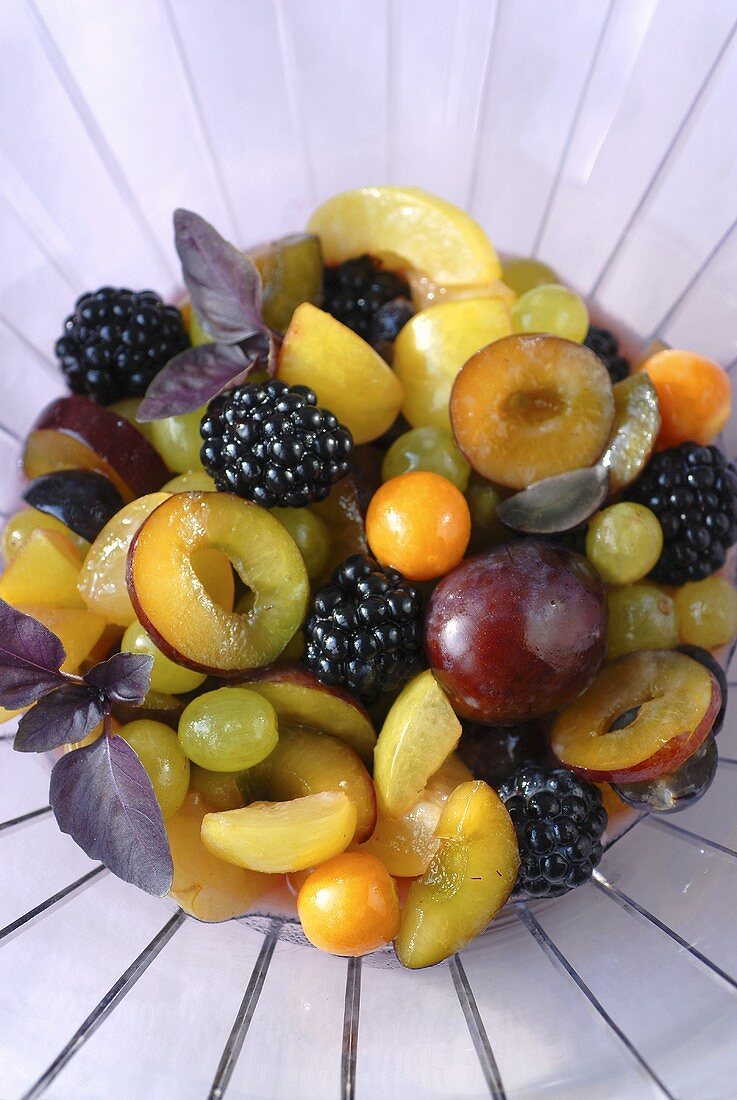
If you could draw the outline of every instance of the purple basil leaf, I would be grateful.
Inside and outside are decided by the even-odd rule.
[[[60,829],[69,834],[90,858],[100,860],[117,876],[156,896],[167,895],[173,881],[173,864],[162,814],[147,773],[133,749],[119,736],[103,736],[92,744],[65,755],[56,762],[51,775],[50,802]]]
[[[66,678],[59,670],[66,656],[64,648],[58,637],[39,621],[18,611],[0,598],[0,706],[10,709],[22,708],[34,702],[64,682]]]
[[[71,683],[61,686],[37,702],[20,720],[14,742],[14,749],[21,752],[46,752],[63,745],[80,741],[98,725],[109,711],[109,706],[96,690],[84,684]]]
[[[149,689],[153,659],[150,655],[128,653],[124,652],[116,654],[107,660],[96,665],[85,674],[84,678],[86,682],[103,693],[108,700],[120,703],[135,705],[142,703]]]
[[[137,419],[142,423],[193,411],[211,400],[224,390],[240,384],[255,367],[257,360],[248,358],[240,347],[219,343],[202,345],[187,349],[171,359],[152,381],[137,411]]]
[[[223,238],[205,219],[190,211],[179,209],[174,212],[175,245],[181,262],[184,279],[197,315],[206,331],[217,341],[236,343],[264,327],[262,311],[260,275],[252,260]]]

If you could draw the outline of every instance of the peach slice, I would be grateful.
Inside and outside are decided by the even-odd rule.
[[[218,858],[241,867],[268,873],[287,873],[316,866],[345,850],[355,833],[357,818],[356,805],[343,790],[319,792],[285,802],[257,802],[243,808],[206,815],[202,822],[202,840],[208,850]]]
[[[307,229],[319,236],[326,264],[335,264],[362,254],[392,253],[402,258],[408,267],[420,272],[438,284],[485,284],[502,277],[501,265],[491,244],[480,226],[466,213],[449,202],[415,187],[382,186],[362,188],[343,192],[323,203],[311,217]]]
[[[369,852],[379,858],[391,875],[398,877],[414,877],[424,874],[438,849],[440,842],[435,834],[445,802],[459,784],[473,780],[473,775],[457,755],[451,754],[438,771],[428,781],[427,785],[414,805],[399,819],[390,817],[383,810],[379,811],[375,828],[371,836],[361,845],[360,850]]]
[[[79,582],[79,590],[88,608],[104,615],[109,622],[126,628],[137,619],[126,585],[127,555],[132,542],[145,519],[161,504],[170,498],[168,493],[160,492],[144,496],[128,504],[107,523],[93,544],[85,560]],[[194,563],[198,577],[213,600],[231,611],[235,593],[232,569],[226,557],[216,550],[208,549],[199,552]]]
[[[301,625],[309,596],[309,583],[302,555],[282,524],[258,505],[226,493],[194,492],[173,495],[151,513],[135,535],[128,554],[127,581],[129,594],[139,620],[159,648],[174,661],[196,671],[231,676],[273,662]],[[207,591],[195,570],[194,557],[205,549],[216,550],[226,555],[253,596],[249,612],[240,615],[217,603]]]
[[[268,800],[280,802],[323,791],[343,790],[355,804],[357,812],[356,830],[353,840],[358,843],[367,839],[373,831],[376,821],[376,796],[371,778],[359,755],[345,743],[332,736],[295,726],[290,727],[280,724],[278,743],[266,759],[253,770],[264,784]]]
[[[76,587],[82,562],[81,555],[72,540],[59,532],[48,529],[40,528],[30,534],[0,578],[0,597],[12,605],[31,604],[47,605],[62,608],[84,610],[84,603]]]
[[[515,489],[523,489],[537,481],[581,467],[593,465],[601,456],[611,435],[615,409],[611,381],[602,361],[586,347],[551,335],[520,334],[498,340],[469,359],[456,378],[451,395],[450,414],[456,442],[473,468],[487,480]]]
[[[417,800],[429,780],[459,743],[462,727],[445,693],[430,669],[414,678],[403,688],[386,717],[374,751],[374,777],[379,803],[389,816],[401,818]]]
[[[659,404],[655,388],[645,371],[631,376],[614,385],[615,416],[610,440],[600,463],[610,471],[610,494],[617,493],[635,481],[647,463],[656,443],[661,423]]]
[[[69,396],[56,399],[40,413],[27,438],[23,459],[25,476],[32,479],[53,471],[71,468],[88,469],[101,473],[114,483],[125,501],[155,491],[167,480],[168,472],[162,460],[146,438],[128,420],[105,407],[79,396]]]
[[[189,793],[181,808],[165,822],[174,865],[174,876],[170,895],[186,913],[204,922],[221,922],[246,914],[257,899],[269,891],[276,881],[272,876],[238,867],[215,856],[204,844],[201,837],[202,820],[210,811],[208,806],[196,793]]]
[[[557,758],[567,767],[593,781],[620,782],[642,782],[674,770],[694,752],[710,732],[721,705],[721,690],[715,677],[700,663],[677,651],[651,650],[626,654],[603,666],[587,691],[557,715],[551,728],[551,747]],[[631,721],[622,726],[617,720],[628,715],[635,712]]]
[[[17,609],[41,622],[60,639],[65,650],[66,658],[61,667],[64,672],[76,673],[82,664],[91,654],[106,628],[105,620],[101,616],[86,610],[52,607],[40,605],[22,605]]]
[[[308,303],[302,303],[295,311],[284,338],[277,365],[277,377],[290,386],[299,385],[307,386],[316,393],[319,405],[328,409],[350,430],[356,444],[365,443],[377,438],[387,431],[398,415],[403,397],[403,388],[397,376],[369,344],[329,314]]]
[[[486,927],[505,903],[513,890],[519,866],[519,853],[514,827],[504,804],[490,787],[481,780],[461,784],[450,796],[443,810],[438,827],[439,848],[424,876],[411,885],[403,908],[400,931],[395,943],[396,954],[404,966],[414,969],[434,965],[460,950]]]
[[[416,313],[401,330],[394,344],[393,367],[404,388],[404,399],[401,412],[412,426],[434,426],[450,431],[449,405],[451,390],[457,374],[467,360],[485,346],[513,332],[508,307],[498,299],[480,297],[443,302]]]
[[[369,715],[353,696],[339,688],[323,684],[314,675],[299,667],[285,666],[257,671],[246,678],[249,688],[265,697],[275,709],[280,725],[296,725],[337,738],[356,751],[365,763],[370,763],[376,741],[376,734]]]

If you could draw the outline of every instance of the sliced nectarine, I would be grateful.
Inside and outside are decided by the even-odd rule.
[[[522,489],[537,481],[597,462],[605,448],[614,422],[614,401],[610,376],[600,359],[586,347],[554,336],[521,334],[498,340],[471,357],[457,376],[451,393],[450,416],[457,443],[472,467],[487,480],[515,489]]]
[[[380,805],[391,817],[401,817],[417,800],[428,781],[458,744],[462,731],[461,725],[444,691],[430,669],[418,675],[404,687],[392,706],[385,720],[374,751],[374,779]]]
[[[174,661],[197,671],[236,675],[274,660],[302,623],[309,594],[309,581],[300,551],[282,524],[259,506],[227,493],[194,492],[173,495],[149,515],[133,539],[128,555],[127,586],[138,619],[159,648]],[[250,610],[240,615],[217,603],[206,590],[196,571],[194,557],[207,548],[225,553],[252,594]]]
[[[558,714],[551,729],[551,746],[558,759],[567,767],[593,781],[620,782],[641,782],[674,770],[690,756],[710,732],[721,705],[721,692],[716,679],[702,664],[677,651],[651,650],[629,653],[603,666],[587,691]],[[624,717],[632,718],[625,725],[620,720]]]
[[[284,338],[277,365],[277,377],[290,386],[299,385],[307,386],[316,393],[319,405],[328,409],[351,431],[355,444],[368,442],[381,436],[393,423],[399,412],[403,395],[402,385],[396,375],[372,347],[359,336],[329,314],[308,303],[303,303],[295,311]]]
[[[208,814],[203,818],[201,834],[204,844],[212,854],[230,863],[257,871],[283,873],[314,867],[345,850],[355,833],[357,818],[356,806],[344,791],[325,791],[285,802],[257,802],[239,809]]]
[[[432,965],[457,952],[484,929],[507,900],[514,886],[519,866],[519,852],[514,827],[504,804],[490,787],[481,780],[459,785],[449,798],[442,813],[437,831],[440,841],[438,850],[423,878],[412,884],[403,907],[401,925],[394,947],[403,966],[415,969]]]
[[[201,837],[202,820],[211,808],[195,793],[190,793],[179,810],[165,821],[174,865],[174,876],[170,895],[186,913],[204,922],[221,922],[247,913],[257,899],[267,893],[276,881],[272,876],[238,867],[215,856],[204,844]]]
[[[326,264],[336,264],[362,254],[393,253],[404,261],[406,266],[422,273],[439,284],[484,284],[501,277],[501,265],[492,245],[479,225],[464,211],[447,201],[415,187],[382,186],[361,188],[340,193],[321,205],[310,218],[308,229],[319,236]]]
[[[47,605],[59,608],[84,609],[84,604],[77,587],[82,561],[79,551],[73,542],[61,532],[40,528],[30,534],[0,578],[0,597],[12,605],[31,604]]]

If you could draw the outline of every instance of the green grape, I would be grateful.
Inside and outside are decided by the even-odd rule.
[[[136,620],[125,630],[120,649],[124,652],[149,655],[153,658],[150,686],[150,691],[176,695],[196,690],[206,679],[205,675],[180,666],[171,660],[161,652],[140,624]]]
[[[73,542],[84,556],[90,550],[90,543],[75,533],[57,518],[34,508],[25,508],[13,514],[7,521],[3,529],[0,544],[0,548],[6,563],[10,563],[15,557],[23,544],[34,530],[41,529],[56,531],[63,534]]]
[[[170,470],[180,473],[202,469],[200,454],[202,440],[199,431],[200,423],[206,411],[206,405],[192,412],[153,421],[151,425],[152,443]]]
[[[511,308],[511,315],[514,331],[518,333],[545,333],[555,335],[582,344],[589,329],[588,311],[582,299],[570,289],[559,284],[545,284],[534,288],[521,295]]]
[[[190,764],[179,743],[176,733],[163,723],[142,719],[125,724],[116,732],[131,746],[138,756],[150,779],[164,817],[169,817],[180,808],[188,791],[190,779]]]
[[[546,264],[533,258],[519,257],[509,257],[502,265],[502,279],[517,295],[521,295],[532,289],[544,284],[559,284],[559,279],[555,271]]]
[[[689,583],[678,589],[675,595],[675,604],[679,620],[681,641],[708,649],[712,649],[730,642],[737,634],[737,592],[725,577],[712,576],[703,580]]]
[[[465,491],[470,475],[470,466],[463,456],[449,433],[438,427],[432,426],[424,426],[411,429],[397,438],[387,451],[382,464],[382,480],[387,481],[392,478],[411,471],[422,471],[433,472],[443,476],[458,488],[461,492]]]
[[[649,584],[639,584],[615,589],[608,593],[608,616],[606,656],[610,659],[634,651],[646,649],[671,649],[678,644],[678,622],[674,600],[659,587]]]
[[[272,508],[272,513],[286,528],[302,554],[309,577],[313,579],[321,574],[328,560],[330,549],[330,534],[327,526],[321,518],[305,508],[278,508]]]
[[[649,509],[637,503],[623,502],[611,506],[596,514],[590,521],[586,539],[586,554],[606,584],[628,585],[644,578],[656,564],[662,552],[663,542],[662,528],[657,518]]]
[[[178,474],[162,487],[162,492],[177,493],[192,491],[216,491],[214,480],[202,469],[197,469]]]
[[[223,811],[239,808],[244,805],[244,799],[237,782],[241,773],[235,772],[217,772],[204,769],[195,764],[190,765],[190,789],[198,793],[212,810]]]
[[[471,516],[472,523],[471,546],[474,551],[484,549],[514,537],[513,533],[508,530],[497,517],[497,508],[508,493],[473,472],[465,494]]]
[[[180,719],[178,731],[180,743],[187,756],[195,763],[210,771],[237,772],[261,762],[274,748],[278,739],[276,714],[272,705],[255,692],[242,687],[226,687],[200,695],[186,707]]]

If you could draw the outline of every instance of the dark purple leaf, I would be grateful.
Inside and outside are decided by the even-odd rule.
[[[93,667],[84,676],[85,681],[100,691],[111,701],[136,705],[142,703],[149,690],[153,658],[149,655],[123,652],[117,654]]]
[[[146,422],[193,411],[211,400],[220,393],[243,382],[260,360],[253,358],[249,359],[240,347],[219,343],[202,345],[188,349],[171,359],[152,381],[136,414],[139,422]]]
[[[98,691],[85,684],[70,683],[57,688],[34,705],[20,720],[14,742],[14,749],[21,752],[46,752],[63,745],[80,741],[98,725],[109,711],[109,706]]]
[[[252,260],[223,238],[205,219],[190,211],[179,209],[174,212],[175,245],[181,262],[184,280],[189,291],[193,307],[204,328],[215,340],[234,344],[263,328],[260,275]]]
[[[22,708],[34,702],[64,682],[66,677],[59,670],[66,656],[62,643],[47,627],[35,619],[18,611],[0,599],[0,706],[10,709]]]
[[[50,802],[60,829],[69,834],[90,858],[100,860],[117,876],[156,896],[167,895],[173,881],[173,864],[162,815],[149,778],[134,750],[119,736],[103,737],[92,744],[65,755],[56,762],[51,775]]]

